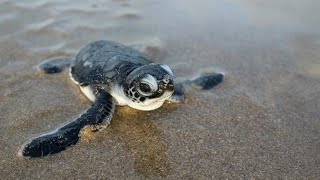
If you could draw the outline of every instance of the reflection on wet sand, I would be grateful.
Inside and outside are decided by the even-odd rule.
[[[150,112],[143,112],[131,109],[132,108],[124,107],[122,108],[117,108],[115,115],[110,127],[113,131],[114,135],[120,139],[120,143],[123,145],[125,149],[129,151],[134,161],[134,166],[136,171],[141,174],[147,177],[152,176],[158,176],[165,177],[169,174],[170,170],[169,161],[167,153],[167,148],[163,141],[162,131],[152,122],[152,116]]]

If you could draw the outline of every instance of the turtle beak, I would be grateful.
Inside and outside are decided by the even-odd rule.
[[[166,90],[170,92],[173,92],[174,90],[174,86],[173,81],[171,78],[169,82],[167,85],[167,89]]]

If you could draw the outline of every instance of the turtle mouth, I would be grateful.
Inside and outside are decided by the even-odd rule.
[[[136,109],[147,111],[149,111],[154,110],[162,106],[165,101],[169,98],[170,98],[173,93],[173,91],[165,91],[163,95],[162,96],[157,98],[158,99],[153,99],[153,102],[152,99],[149,99],[149,102],[146,103],[146,102],[138,104],[134,104],[128,105]]]
[[[154,110],[160,107],[161,107],[165,100],[166,99],[161,100],[163,99],[152,102],[148,104],[141,104],[133,103],[127,104],[131,107],[135,109],[146,111],[149,111]]]
[[[173,88],[172,86],[172,90],[167,89],[162,95],[163,96],[159,97],[159,99],[149,104],[149,105],[158,103],[159,102],[163,102],[172,96],[173,92]],[[146,106],[148,106],[147,104]]]

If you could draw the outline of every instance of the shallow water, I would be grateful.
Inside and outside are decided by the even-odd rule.
[[[301,178],[316,179],[320,174],[319,166],[320,132],[320,16],[318,12],[319,2],[315,0],[302,1],[296,0],[271,1],[253,0],[217,0],[207,1],[177,0],[173,1],[87,0],[74,1],[60,0],[53,1],[43,0],[7,0],[0,3],[0,133],[0,179],[68,178],[93,179],[102,178],[124,179],[164,178],[168,179],[249,178]],[[166,104],[159,109],[151,112],[143,112],[124,107],[117,109],[110,127],[99,133],[86,135],[79,144],[59,154],[46,158],[30,160],[20,160],[16,156],[19,147],[23,142],[40,133],[53,129],[66,121],[71,120],[91,104],[70,81],[66,72],[55,75],[44,75],[35,72],[35,65],[45,59],[57,56],[74,56],[80,48],[87,43],[99,39],[108,39],[135,46],[148,53],[154,61],[168,64],[173,70],[178,80],[192,77],[204,71],[222,71],[226,73],[226,80],[215,89],[204,92],[189,90],[186,102],[180,105]]]

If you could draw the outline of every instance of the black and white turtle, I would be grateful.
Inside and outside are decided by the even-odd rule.
[[[38,65],[38,69],[46,73],[56,73],[62,71],[65,67],[70,67],[70,79],[80,87],[82,92],[93,104],[90,108],[74,120],[53,131],[34,138],[24,144],[19,151],[19,156],[24,158],[35,157],[41,157],[57,153],[78,142],[81,130],[86,127],[90,127],[94,131],[103,130],[110,122],[116,105],[122,106],[127,105],[138,110],[149,111],[159,108],[166,100],[174,102],[181,102],[184,98],[184,89],[188,86],[195,85],[203,89],[209,89],[222,82],[224,75],[221,73],[211,73],[205,74],[193,80],[188,80],[174,84],[172,71],[167,65],[154,63],[145,55],[130,47],[115,42],[102,40],[90,43],[86,46],[76,55],[75,59],[53,59],[45,61]]]

